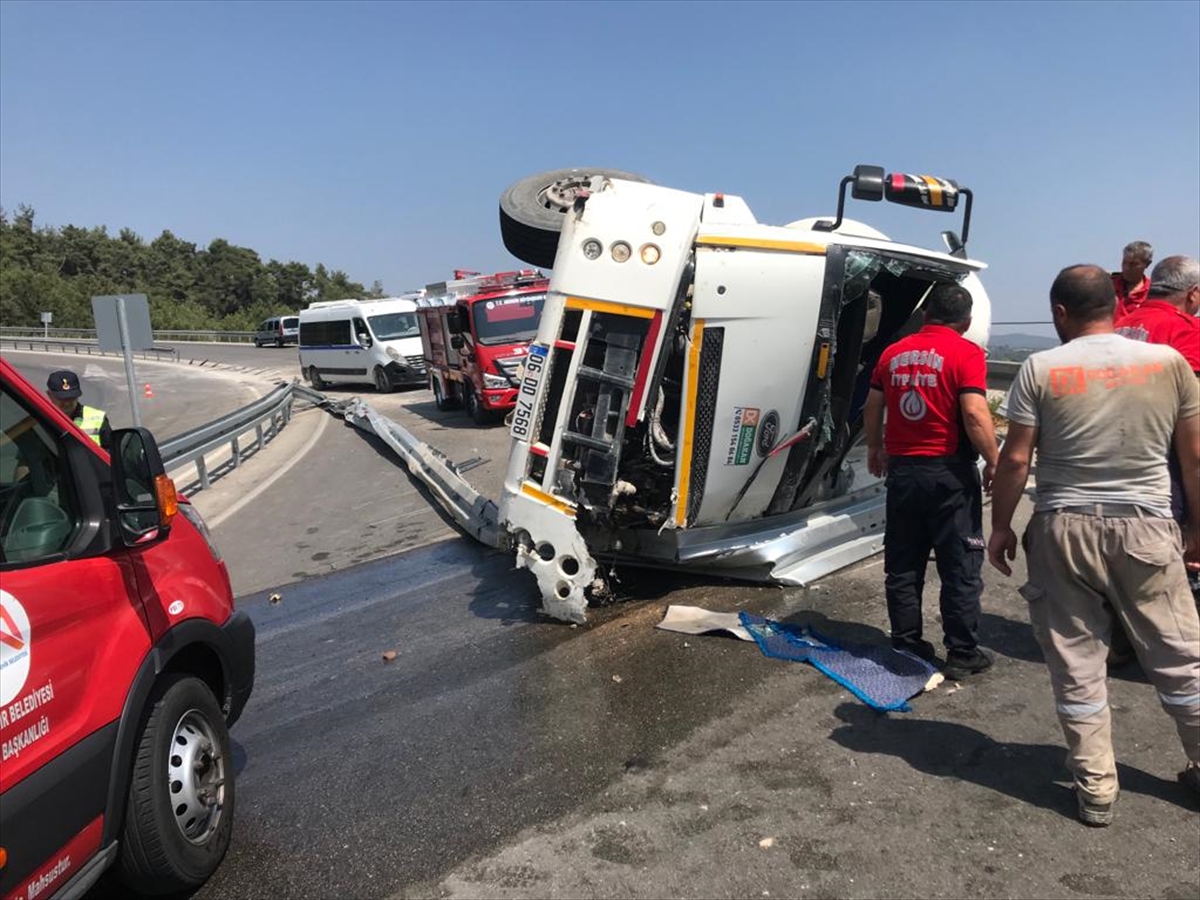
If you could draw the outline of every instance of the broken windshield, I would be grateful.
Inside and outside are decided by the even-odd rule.
[[[536,335],[539,320],[545,298],[545,293],[480,301],[472,305],[476,337],[481,344],[490,345],[531,341]]]

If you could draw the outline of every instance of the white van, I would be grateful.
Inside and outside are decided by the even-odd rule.
[[[426,373],[416,314],[415,295],[374,300],[351,299],[315,302],[299,313],[299,359],[302,373],[318,391],[328,384],[373,384],[379,392],[391,392],[396,386],[425,384]]]

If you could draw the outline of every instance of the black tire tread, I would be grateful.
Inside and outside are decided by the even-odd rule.
[[[539,193],[553,182],[586,174],[597,174],[633,182],[650,183],[649,179],[637,174],[600,167],[579,167],[552,170],[529,176],[510,185],[501,195],[499,209],[502,241],[511,254],[525,263],[541,268],[553,268],[562,224],[563,214],[542,207],[536,200]]]
[[[188,691],[194,685],[204,692],[210,709],[203,710],[224,728],[220,710],[208,687],[199,678],[183,675],[165,676],[156,687],[148,704],[149,713],[140,733],[130,783],[117,868],[117,874],[124,885],[134,891],[148,896],[178,893],[201,885],[210,873],[193,873],[183,870],[173,862],[163,842],[163,836],[155,820],[151,803],[139,806],[137,795],[147,796],[152,787],[154,759],[154,737],[161,726],[167,705],[166,699],[173,690]],[[226,818],[221,828],[230,834],[235,804],[232,771],[230,767],[227,784],[227,807],[223,814]],[[215,861],[218,865],[225,852],[223,848]],[[228,761],[230,751],[227,745],[224,749]]]

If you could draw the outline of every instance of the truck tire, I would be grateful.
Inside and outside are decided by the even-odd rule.
[[[434,395],[435,408],[440,411],[447,411],[456,408],[457,404],[455,400],[447,396],[443,393],[440,381],[435,377],[431,379],[431,388]]]
[[[477,393],[472,386],[468,385],[464,387],[466,398],[466,410],[476,425],[486,425],[491,423],[492,419],[492,412],[484,407],[479,398]]]
[[[394,387],[386,372],[382,366],[376,366],[373,373],[374,383],[376,392],[383,394],[394,392]]]
[[[228,848],[232,833],[235,799],[234,776],[228,731],[220,709],[209,687],[198,678],[178,674],[166,676],[153,691],[138,739],[121,838],[118,876],[133,892],[148,895],[172,894],[197,888],[216,870]]]
[[[553,268],[564,216],[570,209],[580,190],[598,188],[600,179],[612,178],[645,183],[651,183],[642,176],[618,170],[592,167],[551,170],[527,177],[509,186],[501,195],[499,204],[501,233],[504,245],[512,255],[530,265],[542,268]]]
[[[320,375],[316,365],[309,367],[308,374],[309,380],[314,390],[321,391],[326,389],[327,385]]]

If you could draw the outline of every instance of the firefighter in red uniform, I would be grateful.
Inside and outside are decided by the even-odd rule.
[[[1114,317],[1114,322],[1135,309],[1146,300],[1151,281],[1145,274],[1154,256],[1151,245],[1143,241],[1135,241],[1124,247],[1121,270],[1112,274],[1113,283],[1117,299]]]
[[[1200,319],[1195,318],[1200,306],[1200,261],[1186,256],[1170,256],[1156,265],[1151,276],[1147,300],[1131,312],[1118,319],[1115,324],[1117,332],[1132,339],[1171,346],[1183,355],[1195,373],[1200,374]]]
[[[894,647],[932,662],[936,660],[934,645],[923,639],[922,594],[929,552],[933,549],[942,584],[940,602],[946,650],[945,676],[956,680],[991,667],[992,657],[978,646],[982,564],[986,545],[983,537],[981,480],[976,454],[982,455],[985,465],[982,488],[989,489],[999,454],[986,393],[986,362],[982,349],[962,336],[971,323],[972,296],[958,284],[936,284],[926,300],[924,328],[886,348],[872,375],[864,417],[870,472],[887,478],[887,518],[884,543],[887,603]]]

